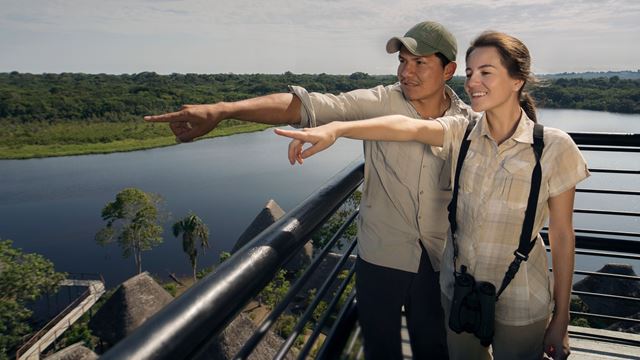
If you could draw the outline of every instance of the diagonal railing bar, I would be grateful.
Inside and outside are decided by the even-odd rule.
[[[259,343],[278,317],[285,311],[287,307],[305,285],[316,269],[348,228],[353,222],[359,212],[356,209],[342,225],[303,273],[290,288],[286,295],[262,322],[252,336],[247,340],[243,346],[234,357],[235,360],[246,359]]]
[[[334,295],[332,300],[323,314],[321,318],[316,325],[314,330],[308,339],[305,345],[301,351],[298,357],[299,360],[305,359],[309,353],[313,345],[316,341],[321,331],[328,320],[337,304],[352,278],[355,272],[355,261],[351,267],[346,277],[343,281],[340,287]]]
[[[310,319],[314,311],[324,296],[327,292],[348,259],[350,254],[352,253],[356,245],[356,241],[353,241],[345,253],[336,264],[323,283],[320,288],[316,293],[315,297],[311,303],[307,308],[297,323],[292,332],[281,346],[274,359],[280,360],[284,358],[287,353],[290,349],[298,335],[302,333],[303,328]]]

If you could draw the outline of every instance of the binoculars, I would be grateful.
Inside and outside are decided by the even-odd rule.
[[[483,346],[489,346],[492,342],[494,334],[494,327],[496,296],[496,289],[494,285],[488,282],[480,281],[475,281],[474,277],[466,272],[466,267],[463,266],[461,273],[455,275],[454,293],[449,320],[449,326],[451,330],[457,333],[467,332],[475,335],[480,341]]]

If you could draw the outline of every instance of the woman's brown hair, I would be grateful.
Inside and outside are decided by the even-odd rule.
[[[535,102],[528,92],[524,91],[525,85],[537,81],[530,72],[531,60],[528,48],[518,39],[512,36],[502,33],[493,31],[487,31],[478,36],[467,50],[465,59],[467,60],[472,51],[479,47],[492,47],[496,48],[501,58],[501,62],[505,67],[512,78],[524,81],[523,85],[518,92],[520,105],[530,119],[537,123]]]

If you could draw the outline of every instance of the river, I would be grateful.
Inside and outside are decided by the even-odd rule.
[[[142,255],[143,268],[165,281],[168,272],[184,275],[190,274],[189,262],[181,247],[181,242],[170,233],[171,224],[191,210],[200,216],[211,229],[210,249],[199,261],[200,267],[216,264],[220,251],[229,251],[236,240],[269,199],[275,199],[285,211],[291,209],[347,164],[362,157],[362,144],[357,141],[341,139],[333,148],[306,161],[304,166],[290,166],[286,158],[287,140],[274,135],[270,129],[261,132],[210,139],[169,147],[133,152],[23,160],[0,160],[0,239],[13,239],[14,245],[28,252],[38,252],[54,262],[57,270],[72,273],[100,273],[111,287],[135,274],[133,259],[123,259],[119,248],[114,245],[102,247],[95,242],[94,235],[104,224],[100,217],[101,207],[114,199],[116,193],[129,186],[162,195],[169,218],[165,221],[164,244]],[[540,109],[540,119],[543,124],[571,131],[584,131],[640,133],[640,116],[589,111]],[[640,212],[640,200],[630,198],[602,197],[580,194],[575,202],[578,208],[590,207]],[[637,154],[585,153],[590,167],[640,169],[640,159]],[[636,218],[621,218],[614,221],[600,217],[576,214],[576,227],[594,227],[627,231],[640,232],[640,220]],[[587,188],[614,188],[638,191],[638,179],[628,175],[605,176],[595,174],[579,186]],[[593,260],[578,258],[578,263],[593,271],[602,264]]]

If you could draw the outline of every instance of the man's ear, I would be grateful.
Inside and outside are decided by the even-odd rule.
[[[444,76],[446,81],[450,80],[454,75],[457,68],[457,63],[455,62],[449,62],[444,68]]]

